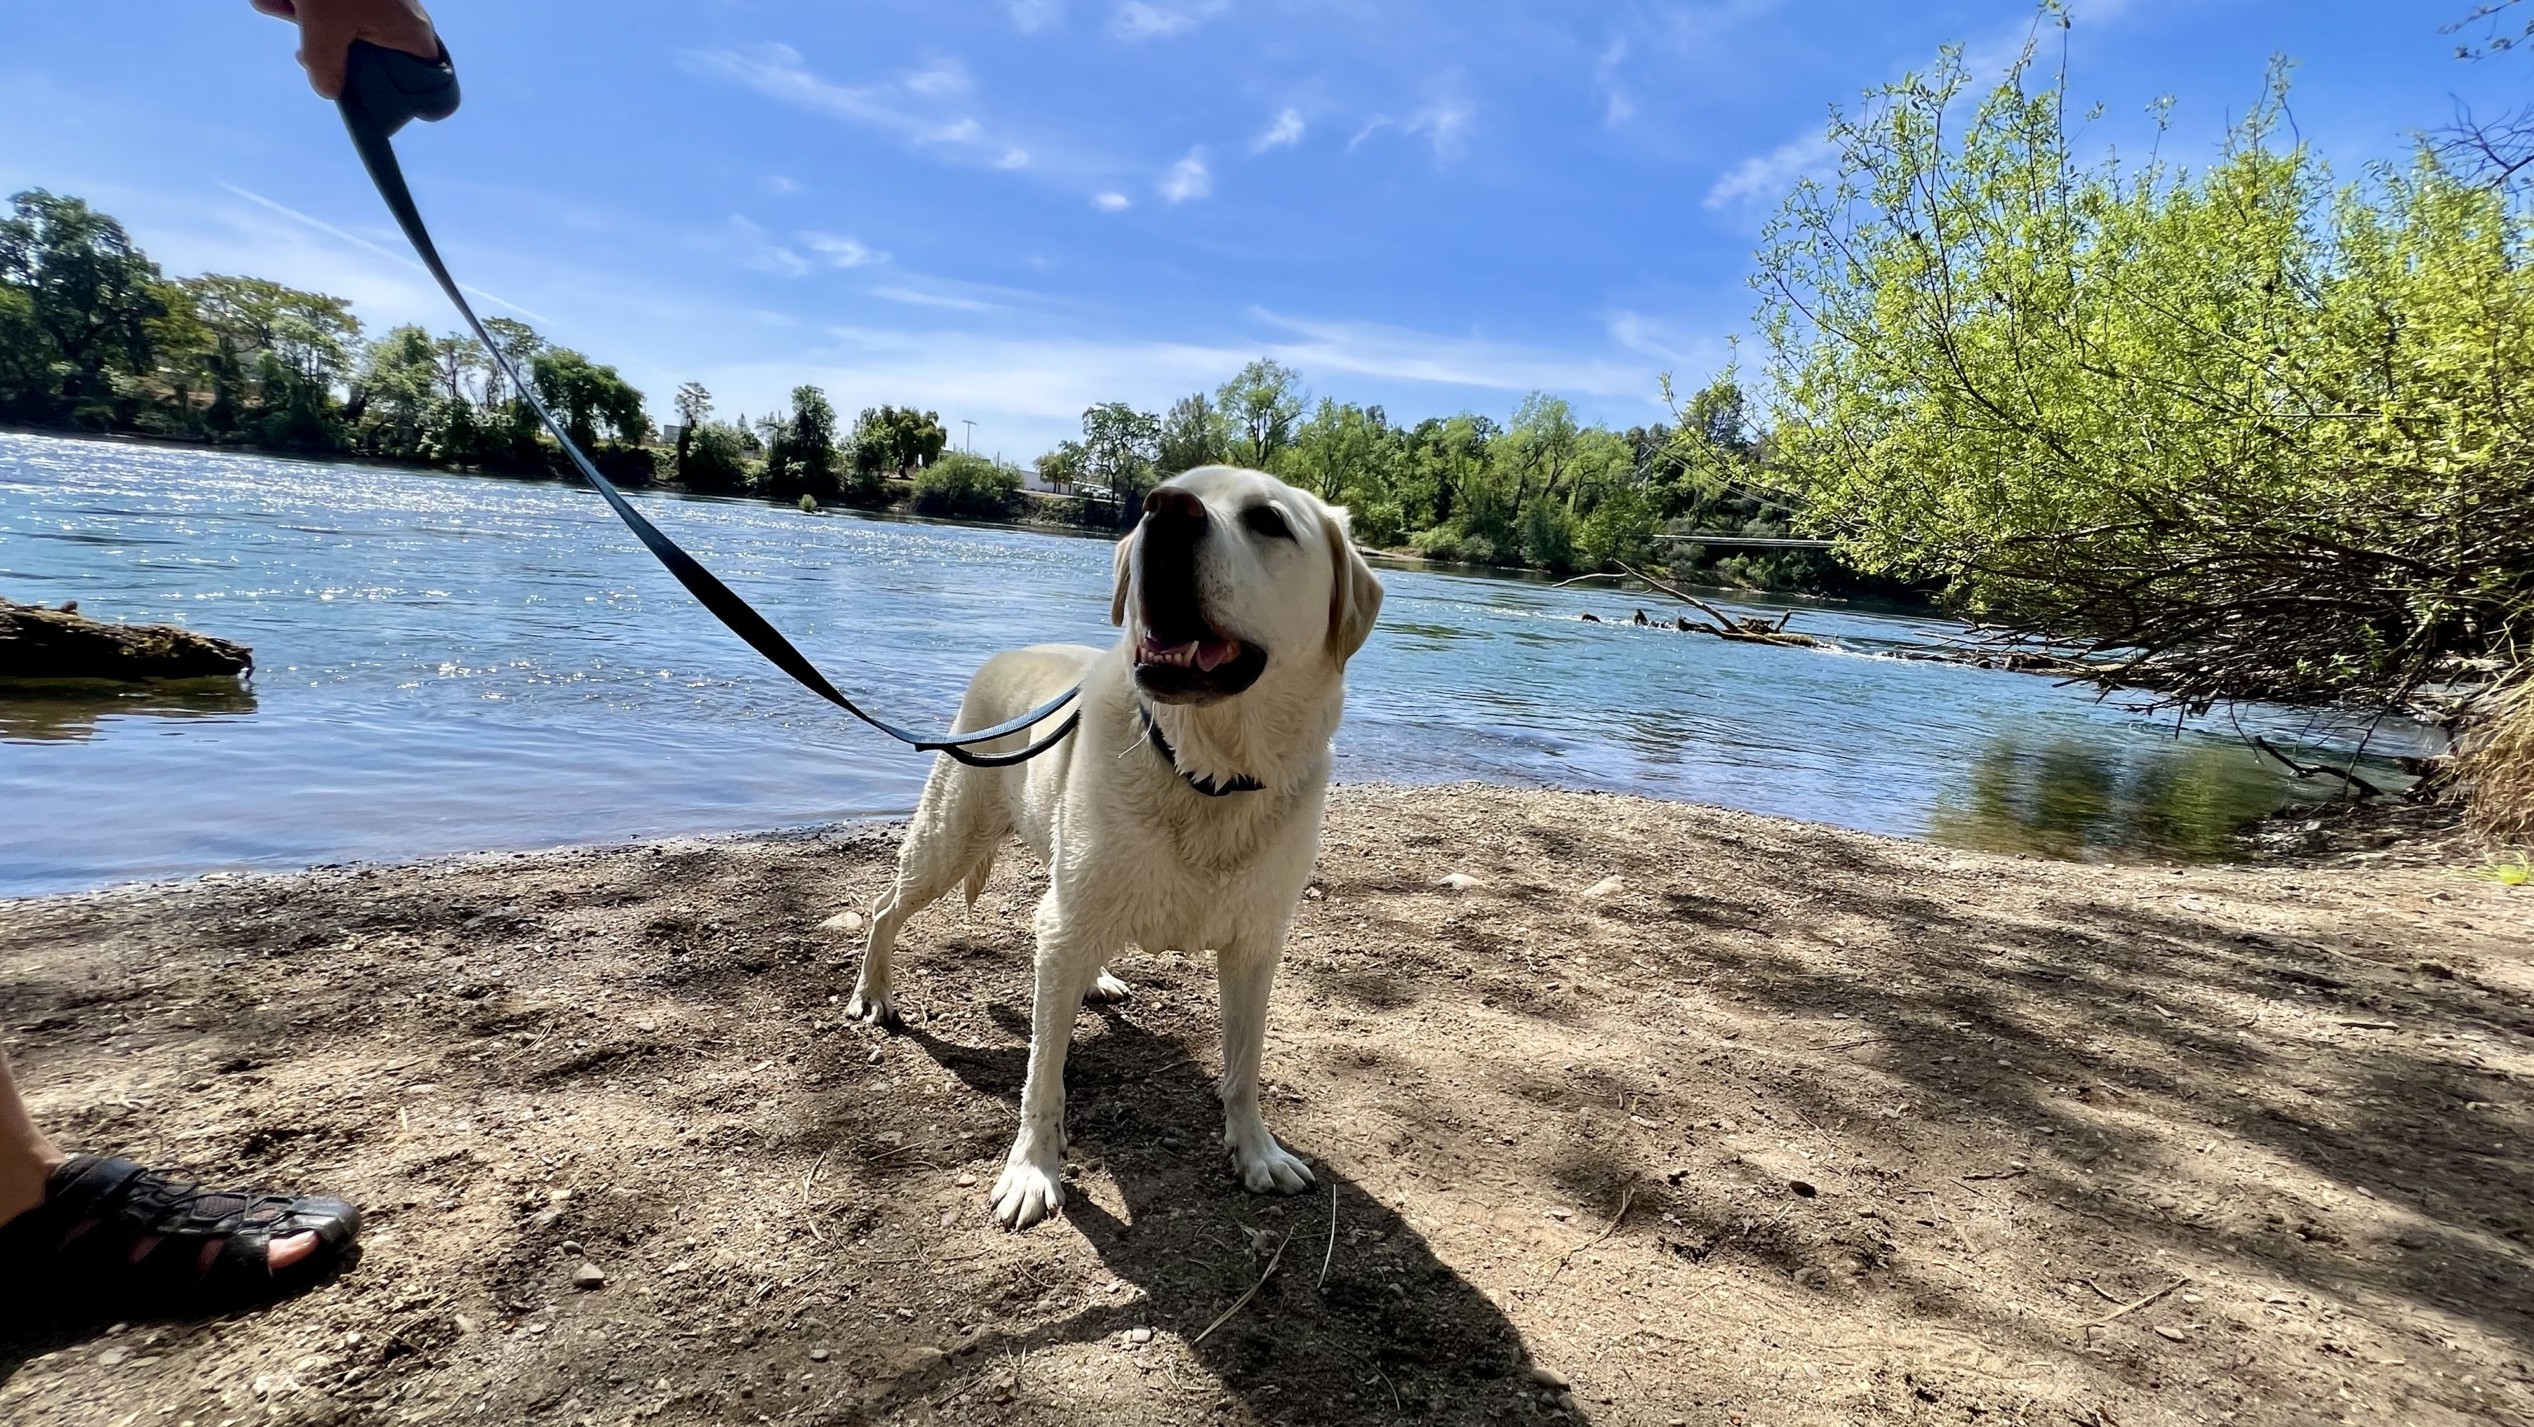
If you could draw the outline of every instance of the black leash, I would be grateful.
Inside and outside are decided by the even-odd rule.
[[[445,48],[434,62],[358,40],[350,46],[346,83],[339,105],[348,132],[372,181],[423,263],[518,392],[528,402],[584,478],[635,535],[706,609],[769,661],[812,692],[887,735],[918,750],[939,752],[976,767],[1019,765],[1056,745],[1076,729],[1079,707],[1054,732],[1018,751],[1000,754],[972,753],[971,746],[1023,731],[1054,714],[1079,694],[1079,685],[1041,707],[987,729],[929,738],[874,717],[841,692],[771,623],[634,508],[567,435],[561,424],[493,339],[442,262],[403,177],[389,138],[411,118],[435,121],[455,112],[460,98],[457,81]]]

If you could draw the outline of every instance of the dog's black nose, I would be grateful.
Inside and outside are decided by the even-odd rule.
[[[1175,525],[1183,528],[1177,532],[1191,537],[1201,532],[1207,521],[1206,509],[1201,499],[1186,489],[1164,485],[1156,488],[1147,494],[1144,501],[1144,519],[1156,525]]]

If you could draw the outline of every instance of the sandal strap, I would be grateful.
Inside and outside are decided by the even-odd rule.
[[[291,1272],[294,1277],[332,1261],[356,1238],[361,1220],[357,1209],[340,1199],[207,1190],[125,1159],[86,1155],[70,1158],[48,1177],[46,1202],[0,1229],[0,1264],[26,1271],[44,1270],[103,1286],[118,1280],[130,1289],[171,1294],[269,1291],[275,1281],[266,1254],[271,1240],[304,1232],[318,1234],[320,1247]],[[131,1256],[136,1245],[155,1239],[137,1261]],[[219,1248],[205,1264],[204,1247],[216,1242]]]

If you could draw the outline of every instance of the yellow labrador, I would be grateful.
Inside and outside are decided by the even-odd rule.
[[[972,679],[956,726],[980,729],[1029,711],[1080,680],[1081,727],[1067,742],[1019,768],[977,768],[938,758],[905,839],[894,884],[874,916],[850,1012],[876,1024],[895,1024],[891,952],[905,919],[957,886],[974,902],[1003,839],[1016,835],[1050,868],[1050,887],[1037,908],[1032,1034],[1017,1137],[990,1197],[997,1222],[1022,1229],[1061,1209],[1065,1056],[1078,1008],[1089,995],[1125,995],[1105,966],[1128,945],[1215,952],[1222,1011],[1224,1140],[1242,1182],[1253,1192],[1299,1192],[1313,1183],[1309,1168],[1272,1138],[1258,1108],[1259,1067],[1269,993],[1289,924],[1316,856],[1346,663],[1369,636],[1383,589],[1350,540],[1344,512],[1260,472],[1211,465],[1182,473],[1150,493],[1139,527],[1118,547],[1111,618],[1125,633],[1110,649],[1046,644],[991,657]],[[986,747],[999,752],[1052,729],[1054,719]]]

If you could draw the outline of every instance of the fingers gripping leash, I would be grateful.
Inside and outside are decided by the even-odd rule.
[[[351,47],[346,83],[339,104],[347,130],[369,176],[424,265],[518,393],[527,401],[582,476],[640,541],[705,608],[755,650],[805,688],[886,735],[919,750],[941,752],[961,762],[982,767],[1012,766],[1049,750],[1073,732],[1081,716],[1077,706],[1054,731],[1016,751],[977,753],[976,746],[1018,734],[1057,714],[1076,699],[1079,685],[1040,707],[989,728],[939,736],[925,736],[877,718],[843,693],[764,617],[637,510],[585,455],[486,329],[439,256],[402,175],[390,138],[412,118],[436,122],[457,110],[459,86],[445,47],[434,61],[357,40]]]

